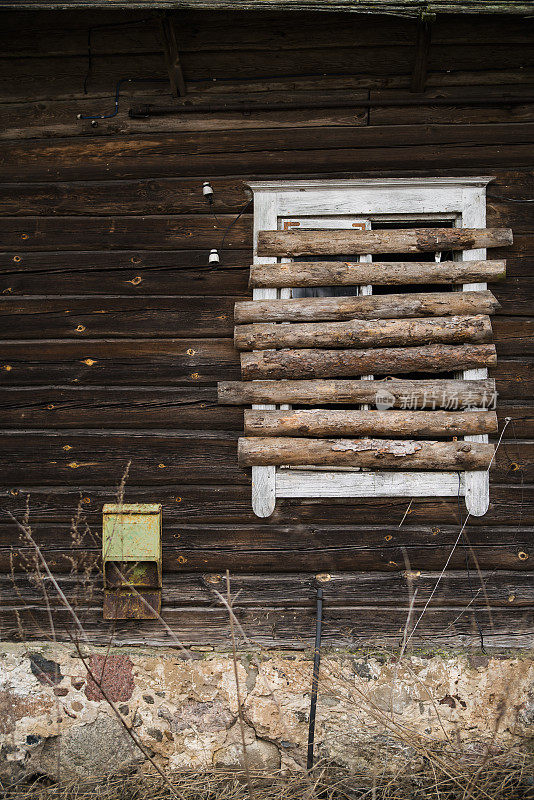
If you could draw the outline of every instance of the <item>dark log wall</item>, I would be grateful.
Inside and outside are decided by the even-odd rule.
[[[130,107],[171,104],[157,22],[146,12],[3,12],[1,22],[2,182],[0,188],[0,285],[2,313],[0,470],[3,477],[0,547],[2,635],[20,637],[14,607],[30,606],[20,613],[26,637],[45,637],[48,627],[43,595],[24,577],[29,551],[9,513],[21,520],[28,504],[34,537],[95,641],[106,641],[111,629],[101,621],[100,582],[84,594],[82,570],[97,565],[102,504],[113,500],[126,470],[125,498],[164,504],[164,617],[185,643],[227,643],[227,616],[211,590],[222,590],[224,570],[231,570],[238,614],[250,639],[268,645],[301,647],[312,643],[314,585],[319,574],[325,591],[325,642],[341,645],[399,641],[407,614],[410,582],[417,588],[415,615],[423,608],[457,538],[464,506],[452,500],[279,501],[272,519],[257,519],[251,511],[249,471],[237,466],[237,440],[244,423],[241,409],[216,405],[216,380],[239,378],[239,356],[232,343],[234,301],[251,297],[247,284],[251,252],[252,208],[235,218],[247,201],[246,179],[270,176],[278,178],[488,174],[497,176],[488,191],[488,225],[512,227],[515,245],[490,253],[509,262],[507,282],[492,287],[503,307],[494,319],[500,423],[511,416],[492,476],[491,507],[486,517],[471,520],[412,642],[479,646],[478,622],[487,646],[525,646],[532,629],[531,533],[534,522],[534,293],[532,209],[534,120],[533,20],[492,17],[440,17],[434,26],[426,92],[410,94],[417,22],[389,17],[318,15],[183,14],[175,19],[190,104],[244,100],[259,104],[292,102],[298,109],[190,113],[131,120]],[[117,641],[173,643],[158,622],[116,623],[113,635]],[[128,78],[144,80],[123,84],[118,115],[93,125],[76,115],[112,114],[116,81]],[[69,615],[50,591],[58,635],[66,639]],[[227,228],[220,267],[207,269],[208,249],[221,246]],[[200,188],[210,178],[215,192],[214,215],[208,210]],[[82,541],[72,534],[71,519],[79,513],[78,529],[92,528]],[[90,26],[92,57],[88,71],[87,41]]]

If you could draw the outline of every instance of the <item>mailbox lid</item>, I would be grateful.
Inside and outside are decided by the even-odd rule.
[[[105,504],[103,510],[103,555],[104,561],[154,561],[161,562],[161,506],[157,504]]]

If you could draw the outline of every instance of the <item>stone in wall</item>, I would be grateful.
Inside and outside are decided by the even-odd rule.
[[[240,653],[238,666],[242,719],[240,723],[234,667],[230,654],[192,651],[190,660],[170,649],[128,648],[94,649],[82,659],[74,647],[33,643],[30,651],[22,644],[7,644],[0,655],[0,777],[4,783],[38,774],[58,778],[74,778],[150,768],[147,754],[165,771],[243,767],[242,723],[249,769],[266,771],[302,769],[306,763],[312,660],[302,653]],[[534,661],[525,655],[492,657],[445,654],[428,657],[411,654],[402,658],[326,651],[322,659],[316,727],[316,755],[347,768],[372,771],[378,765],[393,770],[407,760],[416,768],[426,747],[455,747],[463,755],[483,754],[488,746],[511,757],[525,750],[534,729]],[[128,727],[144,752],[133,743],[124,726]]]

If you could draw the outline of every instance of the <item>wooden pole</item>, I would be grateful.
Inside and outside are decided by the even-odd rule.
[[[248,382],[234,381],[224,381],[218,383],[218,403],[230,405],[263,404],[277,404],[322,405],[371,404],[380,408],[427,409],[442,408],[451,409],[478,408],[494,408],[496,397],[495,379],[473,380],[434,379],[416,380],[397,379],[368,381],[335,379],[319,380],[257,380]]]
[[[338,297],[324,297],[246,301],[240,301],[235,304],[234,316],[236,324],[245,324],[255,322],[299,322],[327,320],[370,319],[393,319],[432,316],[455,316],[485,314],[491,314],[499,308],[499,303],[490,291],[478,291],[452,292],[430,292],[402,294]]]
[[[379,469],[424,470],[483,470],[488,468],[494,451],[493,445],[470,442],[444,442],[376,439],[328,439],[251,437],[239,439],[238,448],[240,466],[253,466],[284,465],[301,466],[308,465],[358,467]]]
[[[428,283],[437,284],[457,284],[502,281],[506,275],[506,260],[501,260],[487,261],[398,262],[294,262],[275,264],[262,264],[252,265],[250,269],[250,286],[256,288],[274,287],[279,288],[344,285],[351,286],[372,284],[377,285],[399,285]]]
[[[470,228],[419,228],[414,229],[380,230],[358,230],[354,229],[318,231],[309,230],[263,231],[258,232],[257,253],[259,257],[321,255],[330,255],[334,253],[349,253],[360,254],[428,252],[499,247],[510,245],[513,241],[511,229],[499,228],[478,229]]]
[[[249,325],[237,326],[234,331],[234,345],[239,350],[259,350],[281,348],[319,348],[412,346],[430,343],[445,343],[450,344],[470,342],[487,342],[491,340],[492,330],[489,316],[483,315],[475,316],[439,317],[424,319],[353,320],[338,322],[303,323],[299,324],[256,323]]]
[[[457,346],[451,345],[434,344],[419,347],[401,348],[381,348],[362,350],[324,350],[314,349],[253,351],[241,354],[241,368],[243,378],[249,380],[264,378],[296,378],[347,377],[372,374],[387,375],[416,372],[439,372],[486,367],[496,364],[496,347],[490,344],[476,345],[466,344]]]
[[[244,410],[244,432],[246,436],[274,437],[283,436],[301,437],[374,436],[403,436],[414,437],[457,436],[494,433],[499,428],[495,411],[410,411],[389,410],[385,411],[369,410],[336,410],[314,409],[305,410],[268,411],[264,410]]]

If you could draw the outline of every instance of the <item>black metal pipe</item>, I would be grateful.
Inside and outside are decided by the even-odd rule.
[[[220,102],[195,104],[190,101],[179,105],[145,105],[131,108],[128,115],[132,118],[144,118],[177,114],[199,114],[206,113],[270,111],[328,109],[401,107],[422,106],[486,106],[519,105],[529,103],[534,103],[534,97],[530,96],[522,97],[492,97],[484,97],[428,98],[378,99],[374,100],[366,99],[329,100],[313,102],[309,100],[270,103],[266,102],[256,103],[248,101],[228,103]]]
[[[307,751],[307,770],[312,769],[314,761],[314,741],[316,712],[319,676],[322,625],[323,590],[318,588],[316,598],[316,633],[315,640],[311,698],[309,720],[308,742]]]

